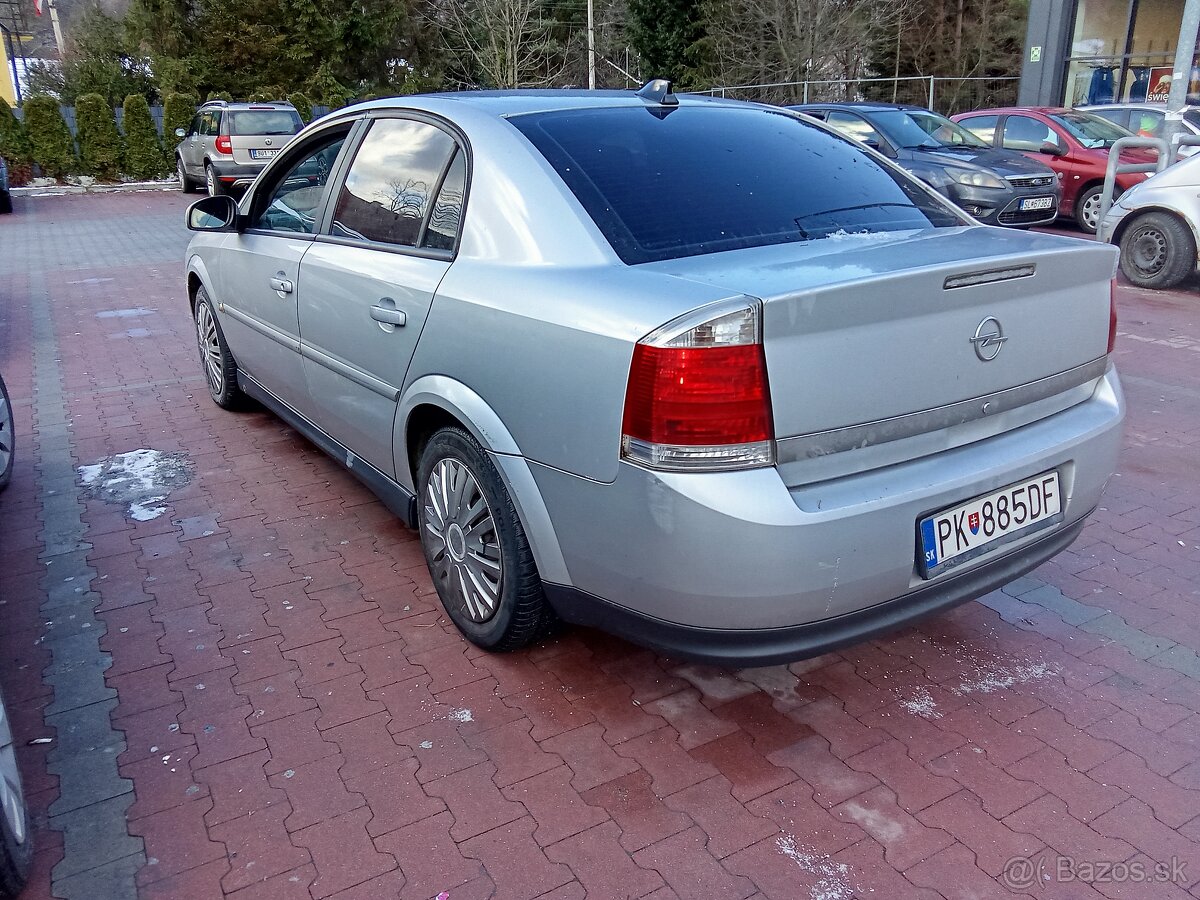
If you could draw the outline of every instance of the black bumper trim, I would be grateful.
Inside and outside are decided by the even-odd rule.
[[[818,622],[771,629],[736,630],[704,628],[669,622],[631,610],[571,586],[544,584],[546,595],[559,617],[570,623],[598,628],[673,657],[731,667],[769,666],[809,658],[876,637],[991,592],[1042,564],[1069,546],[1077,538],[1086,520],[1086,515],[1066,527],[970,570],[940,579],[926,587],[856,612]]]

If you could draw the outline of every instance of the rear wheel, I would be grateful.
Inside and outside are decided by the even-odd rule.
[[[211,163],[205,163],[205,182],[207,193],[211,196],[218,196],[224,192]]]
[[[0,190],[0,214],[7,214],[12,213],[13,209],[11,195],[10,191]]]
[[[544,634],[555,620],[546,598],[529,545],[513,504],[494,465],[474,438],[459,427],[448,427],[434,433],[421,451],[418,469],[418,528],[428,567],[441,600],[452,621],[471,642],[490,651],[507,651],[526,646]]]
[[[1153,212],[1139,216],[1125,229],[1120,241],[1120,269],[1131,282],[1141,287],[1162,289],[1174,287],[1181,283],[1195,270],[1197,263],[1196,242],[1188,226],[1177,217],[1167,213]]]
[[[211,396],[215,403],[225,409],[238,409],[245,405],[245,396],[237,385],[237,368],[236,363],[226,344],[215,310],[205,290],[202,286],[197,290],[194,307],[194,317],[202,368]]]
[[[0,897],[16,897],[25,885],[29,874],[33,853],[33,843],[28,813],[19,781],[15,785],[10,783],[0,774],[0,822]],[[15,757],[10,757],[9,761],[15,765]],[[4,753],[12,753],[11,749],[5,749]]]
[[[0,489],[6,487],[11,479],[13,469],[15,452],[14,445],[14,417],[8,392],[2,378],[0,378]]]

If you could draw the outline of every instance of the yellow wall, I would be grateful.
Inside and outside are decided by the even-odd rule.
[[[0,35],[0,73],[0,94],[10,106],[16,106],[16,95],[15,88],[12,82],[12,68],[7,53],[6,41]]]

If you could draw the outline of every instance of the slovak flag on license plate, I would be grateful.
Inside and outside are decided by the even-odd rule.
[[[977,512],[968,515],[968,525],[972,534],[978,534],[980,526],[980,514]]]

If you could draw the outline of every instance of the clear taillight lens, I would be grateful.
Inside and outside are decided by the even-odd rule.
[[[627,390],[622,431],[622,458],[651,468],[674,470],[726,470],[766,466],[774,463],[773,429],[764,353],[761,340],[759,304],[741,299],[708,306],[677,319],[652,333],[635,345]]]

